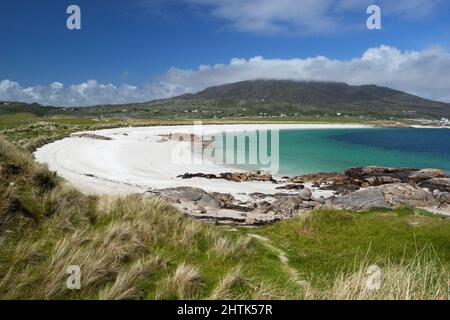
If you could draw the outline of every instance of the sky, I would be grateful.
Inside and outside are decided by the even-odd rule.
[[[0,100],[34,102],[47,105],[74,106],[145,101],[198,91],[210,86],[259,78],[348,82],[353,85],[374,84],[390,87],[435,100],[450,102],[450,1],[443,0],[185,0],[2,0],[0,4]],[[381,30],[369,30],[366,25],[367,7],[376,3],[381,9]],[[68,5],[78,5],[81,11],[81,30],[69,30],[65,23],[69,16],[66,12]]]

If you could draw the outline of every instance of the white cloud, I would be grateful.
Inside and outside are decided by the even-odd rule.
[[[369,49],[360,57],[349,60],[334,60],[321,56],[302,59],[265,59],[261,57],[256,57],[249,59],[232,59],[229,64],[222,64],[210,66],[202,66],[196,70],[170,69],[162,78],[167,83],[175,84],[186,91],[193,92],[206,87],[239,81],[262,78],[271,79],[280,79],[346,82],[353,85],[372,84],[386,86],[425,97],[450,102],[450,53],[441,47],[435,47],[420,51],[410,51],[402,52],[395,48],[387,46],[382,46]]]
[[[257,0],[183,0],[205,10],[210,15],[224,22],[232,29],[243,32],[264,33],[270,33],[274,34],[283,33],[302,35],[318,34],[338,32],[347,29],[352,29],[358,26],[362,29],[365,25],[367,7],[372,4],[377,4],[381,6],[383,15],[401,17],[408,19],[420,18],[429,15],[441,7],[449,5],[444,0],[341,0]]]
[[[164,98],[190,92],[195,92],[211,86],[253,79],[280,79],[346,82],[353,85],[372,84],[389,87],[432,99],[450,102],[450,53],[442,47],[434,47],[421,51],[407,51],[403,52],[393,47],[382,46],[366,50],[361,56],[350,60],[336,60],[322,56],[292,59],[266,59],[259,56],[248,59],[234,58],[228,64],[202,65],[195,70],[172,68],[155,79],[153,83],[140,87],[128,85],[101,84],[93,79],[80,84],[66,86],[58,82],[45,86],[22,87],[19,83],[8,80],[0,81],[0,100],[34,102],[50,105],[79,106],[147,101],[158,98]]]

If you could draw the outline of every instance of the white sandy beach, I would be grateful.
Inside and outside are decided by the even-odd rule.
[[[111,138],[112,140],[100,140],[87,138],[71,137],[46,145],[36,151],[34,155],[37,161],[48,164],[50,170],[54,171],[85,193],[108,194],[117,194],[140,193],[150,190],[183,186],[201,188],[208,192],[230,193],[236,196],[256,192],[272,194],[277,192],[275,184],[268,182],[232,182],[220,179],[207,180],[202,178],[182,179],[175,177],[185,173],[212,173],[216,174],[238,170],[214,164],[178,164],[173,162],[172,151],[181,143],[173,140],[161,142],[161,135],[180,133],[194,133],[194,126],[163,126],[159,127],[120,128],[88,132]],[[245,130],[318,129],[324,129],[366,128],[361,125],[307,124],[275,124],[259,125],[207,125],[202,128],[209,134],[220,132],[225,130],[237,132]],[[190,143],[181,141],[189,148]],[[322,191],[324,196],[328,196],[327,191]]]

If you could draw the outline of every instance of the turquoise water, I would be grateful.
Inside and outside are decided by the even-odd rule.
[[[297,175],[316,172],[340,172],[350,167],[371,165],[411,167],[420,168],[440,168],[450,173],[450,129],[318,129],[316,130],[282,130],[279,134],[279,158],[280,168],[278,174],[285,175]],[[249,141],[246,141],[245,149],[249,149]],[[255,169],[253,167],[247,166],[247,168]]]

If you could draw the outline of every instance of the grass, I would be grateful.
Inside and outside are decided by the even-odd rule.
[[[22,126],[27,125],[39,119],[35,114],[29,113],[21,112],[23,113],[7,114],[1,114],[0,117],[0,130],[12,129],[13,128]]]
[[[252,298],[282,296],[289,284],[289,276],[277,274],[277,257],[245,236],[232,233],[212,225],[202,224],[185,217],[169,205],[159,199],[135,195],[124,197],[91,197],[83,195],[46,170],[44,166],[35,163],[27,151],[19,149],[2,139],[0,143],[1,182],[0,196],[0,298],[7,299],[128,299],[134,298],[158,299],[206,299],[211,297]],[[78,265],[82,272],[82,289],[78,291],[68,290],[65,285],[68,275],[66,271],[69,265]],[[266,280],[271,286],[262,285]],[[256,260],[263,263],[254,266]]]
[[[263,228],[259,228],[255,233],[271,238],[276,245],[286,251],[291,261],[291,266],[295,267],[314,287],[328,289],[334,285],[337,277],[354,272],[361,274],[361,265],[376,265],[383,269],[391,269],[395,266],[407,266],[418,261],[418,255],[423,261],[423,252],[426,251],[430,258],[430,263],[434,263],[447,272],[447,278],[450,265],[450,220],[433,216],[423,216],[420,211],[410,208],[401,208],[396,210],[374,210],[357,213],[345,211],[321,210],[308,215]]]
[[[236,232],[224,227],[201,223],[184,216],[160,199],[135,195],[123,197],[97,197],[84,195],[47,170],[46,166],[35,163],[29,151],[44,143],[63,137],[75,131],[114,126],[118,123],[105,121],[94,125],[85,124],[37,123],[3,132],[8,139],[0,138],[0,298],[7,299],[294,299],[449,299],[450,235],[450,220],[410,208],[402,208],[394,210],[375,210],[358,213],[343,211],[324,210],[256,229],[240,229]],[[297,284],[280,260],[277,252],[257,239],[249,237],[248,233],[258,234],[269,239],[272,245],[286,253],[291,268],[295,268],[301,278],[308,281],[310,285],[306,287]],[[66,288],[66,268],[71,265],[78,265],[81,269],[82,289],[73,291]],[[368,267],[375,264],[381,269],[383,285],[380,290],[367,290]],[[175,123],[152,120],[144,123],[149,125]],[[141,125],[145,122],[132,121],[132,125]]]

